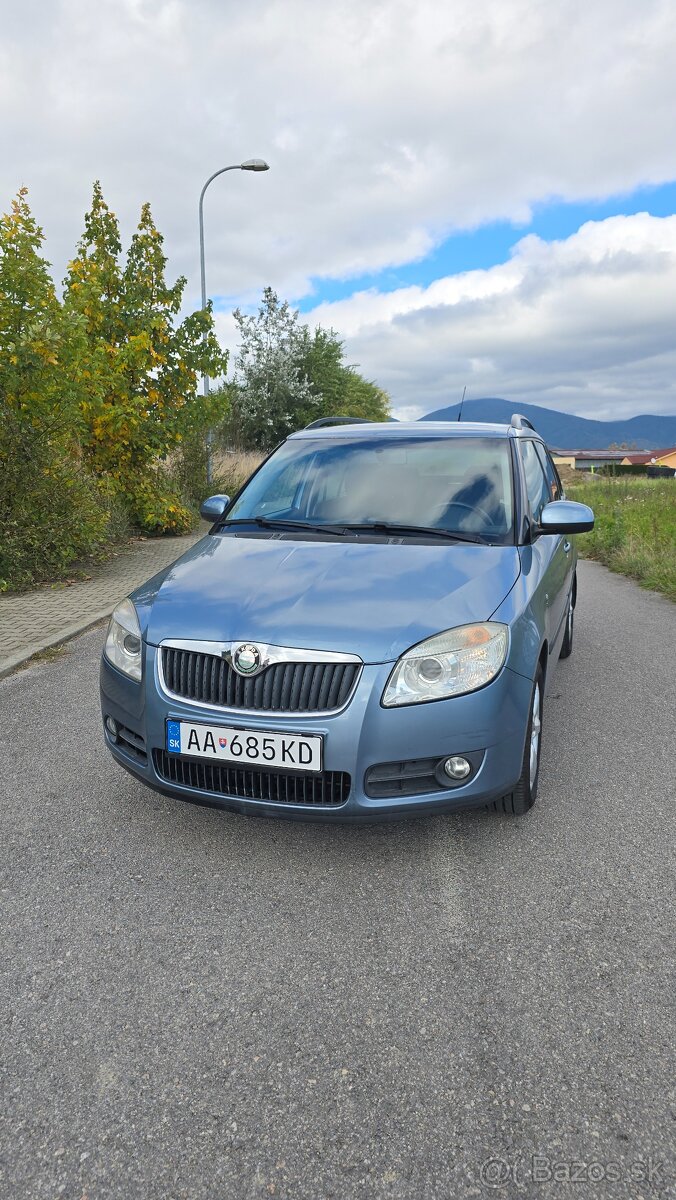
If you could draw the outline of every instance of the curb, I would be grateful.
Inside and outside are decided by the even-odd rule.
[[[7,677],[36,654],[71,640],[95,626],[105,619],[109,618],[115,607],[115,602],[108,607],[94,614],[89,615],[79,622],[65,626],[45,640],[33,644],[12,655],[0,660],[0,679]]]
[[[131,551],[129,570],[122,573],[122,579],[117,579],[110,600],[105,600],[107,589],[103,589],[103,595],[81,597],[82,616],[76,621],[64,624],[55,630],[50,620],[50,631],[39,637],[39,610],[35,617],[37,639],[17,650],[0,655],[0,679],[7,677],[37,654],[73,639],[109,617],[123,594],[127,594],[148,579],[163,570],[168,569],[209,531],[209,524],[202,520],[194,534],[184,535],[177,539],[144,539],[144,545],[150,546],[166,543],[167,549],[166,561],[163,553],[157,562],[157,555],[150,554],[150,563],[145,562],[146,554],[136,554],[130,547],[126,548]],[[101,604],[103,599],[106,606],[92,612],[91,603]],[[122,564],[126,553],[122,551],[116,556]],[[72,616],[78,606],[73,604],[70,612],[63,615]],[[100,575],[104,582],[106,572],[104,567]]]

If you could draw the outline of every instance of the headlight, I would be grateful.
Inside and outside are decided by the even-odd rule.
[[[488,683],[499,672],[506,658],[508,643],[507,625],[490,622],[454,628],[424,641],[413,647],[402,656],[394,667],[383,694],[382,702],[384,706],[406,705],[450,697],[474,691]]]
[[[110,621],[105,644],[105,655],[114,666],[135,680],[140,681],[142,677],[142,651],[140,626],[134,605],[130,600],[125,599],[115,609]]]

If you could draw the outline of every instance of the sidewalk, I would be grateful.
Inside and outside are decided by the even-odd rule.
[[[0,679],[36,653],[73,637],[109,615],[120,600],[145,580],[172,563],[207,532],[209,526],[203,522],[198,532],[187,536],[138,540],[106,564],[94,569],[91,580],[69,584],[60,583],[43,586],[33,591],[18,595],[0,596]]]

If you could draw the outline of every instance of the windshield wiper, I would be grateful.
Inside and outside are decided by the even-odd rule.
[[[262,516],[254,516],[223,521],[218,529],[226,529],[231,526],[254,525],[266,529],[284,529],[305,530],[313,532],[325,532],[343,537],[347,532],[372,532],[395,536],[417,535],[434,536],[447,540],[478,544],[487,544],[486,539],[479,534],[446,530],[438,528],[383,522],[332,524],[314,523],[289,519],[275,519]]]
[[[231,526],[237,526],[253,524],[263,529],[291,529],[326,532],[338,535],[344,535],[346,527],[342,525],[337,525],[307,522],[290,519],[274,519],[261,516],[253,516],[223,521],[220,525],[219,529],[226,529]]]
[[[369,522],[360,524],[348,524],[343,527],[347,530],[356,532],[361,530],[394,535],[417,535],[434,536],[449,540],[480,544],[487,544],[487,540],[480,534],[452,531],[438,528],[385,522]]]

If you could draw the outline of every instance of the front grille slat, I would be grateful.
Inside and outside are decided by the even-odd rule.
[[[304,666],[301,676],[301,685],[299,690],[298,705],[299,711],[307,711],[307,704],[310,692],[310,687],[313,674],[313,664],[308,664]]]
[[[274,673],[270,671],[263,672],[262,678],[263,682],[262,705],[263,709],[270,709],[272,704],[273,687],[275,677]]]
[[[328,709],[336,706],[337,697],[340,693],[342,683],[347,667],[340,665],[335,673],[330,686],[327,704]]]
[[[320,710],[328,708],[328,699],[332,681],[332,673],[326,672],[322,676],[319,695],[319,702],[318,706]]]
[[[319,705],[319,696],[321,688],[322,676],[322,669],[320,664],[315,664],[312,669],[313,671],[308,702],[308,711],[317,710]]]
[[[271,709],[279,711],[287,711],[284,707],[284,703],[286,699],[284,684],[287,673],[286,666],[281,669],[274,670],[273,677]]]
[[[318,712],[329,711],[342,707],[351,697],[360,673],[360,664],[337,662],[289,662],[275,663],[255,677],[240,676],[221,656],[164,646],[161,651],[164,680],[169,691],[188,700],[231,709],[242,709],[265,712]]]
[[[286,672],[290,676],[289,699],[289,711],[297,711],[300,706],[300,695],[305,668],[303,667],[292,672]]]
[[[348,773],[327,771],[310,775],[238,767],[216,762],[207,762],[171,754],[164,750],[154,749],[153,760],[158,776],[165,781],[208,793],[236,799],[249,799],[278,804],[321,807],[338,807],[347,801],[351,786],[351,777]]]

